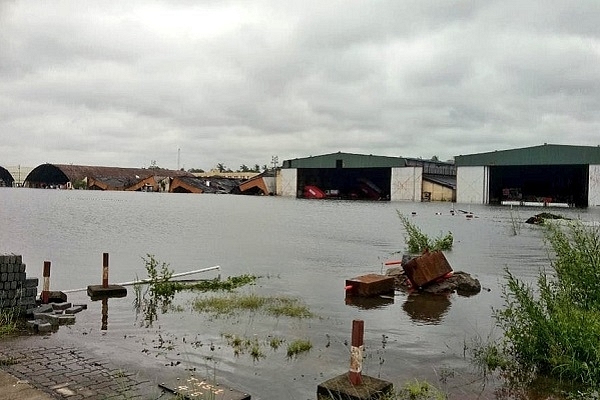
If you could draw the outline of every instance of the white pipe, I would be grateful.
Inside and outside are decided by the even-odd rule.
[[[220,270],[220,266],[215,266],[202,269],[179,273],[171,275],[171,278],[175,278],[185,276],[191,275],[199,273],[208,272],[214,270]],[[131,285],[147,283],[151,282],[152,278],[142,279],[143,280],[132,281],[121,283],[115,284],[121,286],[131,286]],[[83,291],[87,291],[87,288],[80,288],[78,289],[64,290],[63,293],[70,293]]]

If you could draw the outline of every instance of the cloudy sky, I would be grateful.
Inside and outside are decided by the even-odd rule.
[[[133,167],[157,166],[212,169],[219,162],[235,170],[241,165],[270,164],[274,155],[282,160],[341,151],[382,155],[448,159],[456,155],[552,143],[599,146],[600,142],[600,1],[546,0],[388,0],[293,1],[279,0],[109,0],[97,1],[75,0],[0,0],[0,166],[36,166],[44,162]]]

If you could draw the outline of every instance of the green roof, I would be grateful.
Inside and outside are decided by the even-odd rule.
[[[402,167],[406,166],[406,160],[401,157],[395,157],[355,154],[339,152],[329,154],[286,160],[282,163],[282,168],[318,168],[322,169],[329,168],[338,168],[340,159],[342,168],[385,168]]]
[[[455,158],[455,164],[457,167],[464,166],[500,166],[523,165],[579,165],[600,164],[600,146],[581,146],[563,145],[545,144],[543,145],[523,148],[457,156]]]

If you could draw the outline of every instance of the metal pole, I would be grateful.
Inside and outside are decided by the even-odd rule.
[[[364,345],[363,347],[364,333],[364,320],[353,320],[352,327],[351,352],[349,379],[352,385],[362,385],[362,369],[363,353]]]
[[[50,276],[51,261],[44,261],[43,270],[43,289],[41,295],[41,299],[43,304],[47,304],[49,301]]]
[[[103,253],[103,265],[102,284],[103,288],[107,288],[108,287],[109,275],[109,254],[107,253]]]

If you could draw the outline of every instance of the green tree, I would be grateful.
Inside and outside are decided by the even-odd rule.
[[[224,172],[228,169],[223,163],[219,163],[216,165],[216,169],[220,172]]]

